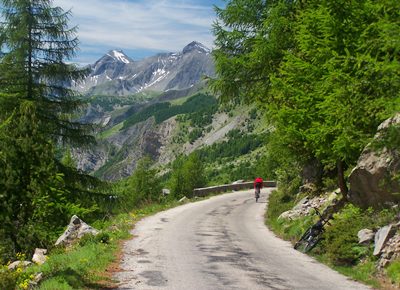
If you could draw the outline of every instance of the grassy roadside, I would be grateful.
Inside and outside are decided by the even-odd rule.
[[[400,285],[400,263],[393,263],[385,272],[378,272],[376,268],[377,258],[372,255],[373,250],[373,246],[362,246],[358,245],[357,231],[369,225],[371,227],[377,227],[384,224],[391,219],[394,213],[388,211],[372,212],[371,210],[363,211],[353,206],[347,206],[337,214],[332,222],[332,226],[328,227],[324,235],[325,239],[310,253],[316,260],[353,279],[379,289],[398,289],[394,284]],[[268,227],[276,234],[280,237],[293,243],[299,239],[304,231],[318,219],[316,216],[308,216],[290,221],[277,218],[281,213],[290,209],[296,204],[296,201],[288,196],[286,196],[284,192],[277,190],[270,195],[268,207],[265,221]]]
[[[135,210],[129,213],[125,213],[117,215],[106,221],[99,220],[91,225],[101,231],[97,236],[86,236],[80,240],[81,241],[70,249],[58,248],[52,249],[49,254],[46,263],[40,266],[37,265],[29,268],[24,273],[21,268],[19,276],[7,277],[11,280],[16,279],[17,289],[28,289],[29,283],[37,273],[42,273],[43,279],[40,283],[37,289],[45,290],[84,289],[112,289],[116,288],[115,282],[112,278],[113,270],[118,263],[123,240],[129,239],[131,236],[129,232],[134,226],[136,222],[145,217],[170,208],[175,207],[182,204],[175,201],[171,201],[160,204],[151,204]],[[14,289],[14,286],[7,286],[11,288],[8,288],[1,283],[0,284],[2,290]]]

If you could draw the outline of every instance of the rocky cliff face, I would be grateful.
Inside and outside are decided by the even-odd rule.
[[[246,125],[246,112],[239,116],[229,116],[225,113],[218,113],[213,116],[213,122],[208,132],[192,143],[188,141],[178,142],[175,140],[176,136],[182,132],[182,123],[178,122],[176,116],[169,119],[159,124],[155,123],[154,116],[148,119],[124,130],[118,131],[110,136],[99,141],[97,146],[85,151],[75,151],[74,154],[79,161],[78,168],[87,172],[91,172],[103,179],[112,181],[127,177],[131,175],[135,169],[138,161],[145,156],[150,156],[158,165],[164,165],[174,160],[179,154],[188,154],[205,145],[211,145],[225,139],[227,134],[233,129],[242,128]]]
[[[199,83],[204,75],[211,76],[215,75],[214,63],[209,49],[197,42],[192,42],[185,47],[181,52],[162,53],[139,61],[134,61],[121,51],[111,50],[94,64],[90,66],[91,73],[86,79],[81,82],[74,84],[74,88],[83,93],[91,95],[100,94],[119,96],[133,94],[145,91],[155,91],[162,92],[170,90],[180,90],[189,88]]]
[[[399,148],[391,148],[385,147],[380,149],[376,149],[371,144],[365,148],[360,157],[356,166],[353,170],[349,178],[350,186],[350,200],[357,205],[364,207],[377,207],[386,205],[392,203],[400,203],[400,153]],[[400,113],[395,116],[387,120],[381,124],[375,137],[376,142],[383,138],[389,127],[395,125],[400,126]]]

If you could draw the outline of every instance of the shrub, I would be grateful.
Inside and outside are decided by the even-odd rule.
[[[327,228],[325,235],[324,245],[328,259],[335,265],[350,265],[354,264],[363,256],[368,252],[368,248],[359,245],[357,234],[360,229],[362,229],[368,219],[361,209],[349,204],[338,214],[335,215],[333,222],[331,220],[332,226]]]
[[[397,283],[395,284],[400,285],[400,260],[395,260],[397,261],[392,262],[388,268],[387,269],[387,273],[392,282]]]
[[[18,275],[17,274],[15,271],[12,271],[8,270],[7,266],[1,266],[0,269],[0,289],[8,290],[12,290],[15,289],[17,282]]]
[[[110,240],[110,234],[107,232],[102,231],[95,235],[88,234],[84,236],[79,240],[79,244],[80,246],[84,246],[90,243],[103,243],[108,244]]]

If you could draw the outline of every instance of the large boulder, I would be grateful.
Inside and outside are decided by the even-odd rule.
[[[362,153],[358,161],[357,166],[353,169],[349,178],[350,188],[349,198],[352,203],[362,207],[380,207],[388,204],[400,202],[400,180],[394,177],[400,173],[400,150],[397,148],[387,148],[377,149],[369,143]],[[378,131],[375,137],[376,143],[380,141],[389,127],[393,125],[400,125],[400,112],[397,115],[385,121],[378,127]]]
[[[47,258],[46,256],[47,252],[47,249],[44,249],[36,248],[34,254],[32,258],[32,261],[37,264],[41,265],[46,262]]]
[[[80,239],[85,235],[89,234],[94,235],[98,235],[99,231],[90,226],[80,219],[75,215],[71,218],[71,220],[66,230],[58,239],[55,244],[56,246],[60,245],[69,246],[73,244],[76,241]]]
[[[396,229],[397,228],[392,225],[388,225],[383,227],[378,230],[375,236],[375,245],[373,255],[377,256],[381,254],[382,251],[386,245],[387,241],[392,238],[395,234],[396,233]]]

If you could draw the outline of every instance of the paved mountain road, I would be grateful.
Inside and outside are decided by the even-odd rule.
[[[330,290],[371,289],[363,285],[356,283],[320,264],[311,258],[294,250],[290,243],[278,239],[264,225],[265,200],[271,189],[263,189],[260,203],[255,203],[252,191],[244,191],[221,195],[199,202],[187,204],[146,218],[138,223],[133,233],[136,237],[126,243],[124,247],[124,255],[121,266],[122,271],[115,276],[121,282],[118,289],[172,289],[177,290],[208,289],[212,290],[225,289],[307,289]]]

